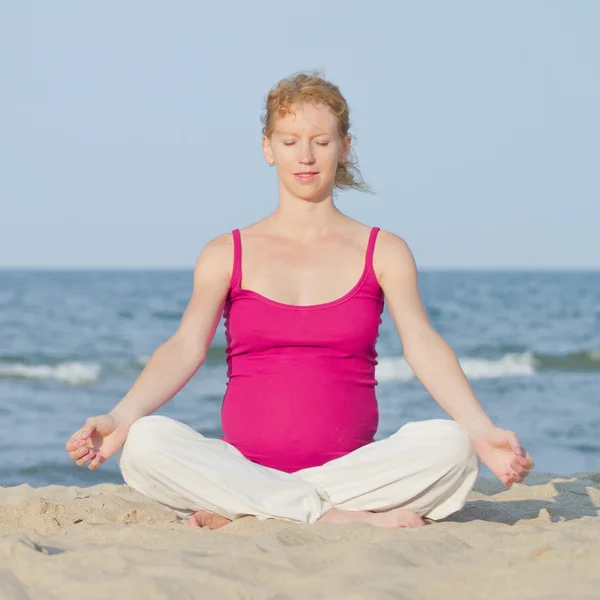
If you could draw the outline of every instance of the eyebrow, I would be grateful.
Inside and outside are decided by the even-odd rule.
[[[296,133],[290,132],[283,132],[278,131],[274,132],[277,133],[281,135],[286,135],[290,136],[299,137],[300,135]],[[320,136],[325,135],[332,135],[328,132],[322,132],[310,136],[311,138]]]

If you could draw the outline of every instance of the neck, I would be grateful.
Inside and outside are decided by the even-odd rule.
[[[324,198],[316,200],[308,200],[295,197],[288,194],[280,194],[279,204],[268,219],[281,235],[301,241],[307,241],[324,236],[336,229],[344,215],[336,208],[331,194]]]

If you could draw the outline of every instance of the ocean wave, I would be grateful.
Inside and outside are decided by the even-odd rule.
[[[498,358],[459,357],[460,364],[468,379],[472,380],[514,377],[529,377],[541,372],[600,372],[600,350],[584,350],[561,355],[537,354],[531,352],[507,353]],[[73,385],[88,385],[97,382],[103,369],[103,365],[97,362],[86,362],[74,360],[64,360],[55,364],[45,364],[44,360],[35,365],[32,357],[0,356],[0,378],[38,380],[54,380]],[[377,381],[408,381],[416,377],[403,356],[396,357],[380,357],[376,370]],[[214,365],[225,364],[225,348],[218,344],[209,348],[207,363]],[[142,355],[133,360],[126,368],[143,369],[148,363],[150,356]]]
[[[593,349],[591,350],[584,350],[561,355],[539,354],[534,355],[536,363],[540,370],[565,371],[583,372],[594,371],[600,371],[600,350]]]
[[[146,355],[142,355],[142,356],[137,357],[133,363],[136,368],[144,368],[148,363],[150,359],[150,356]]]
[[[94,383],[98,381],[102,368],[100,364],[92,362],[69,361],[52,365],[40,364],[36,365],[20,363],[0,363],[0,378],[36,380],[54,380],[73,385],[84,385]]]
[[[534,355],[530,353],[523,353],[519,354],[508,354],[496,359],[469,358],[471,357],[459,358],[459,362],[467,378],[471,380],[500,378],[520,376],[533,376],[536,372],[536,361]],[[381,358],[376,368],[376,377],[378,381],[407,381],[413,379],[415,375],[411,368],[403,357],[395,357],[391,358]]]
[[[459,362],[468,379],[472,380],[525,376],[532,376],[539,372],[549,371],[568,372],[600,372],[600,350],[585,350],[560,355],[538,354],[530,352],[508,353],[498,358],[459,357]],[[382,357],[376,368],[376,376],[379,381],[407,381],[416,377],[404,357]]]

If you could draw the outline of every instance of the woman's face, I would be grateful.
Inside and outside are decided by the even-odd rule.
[[[274,162],[277,169],[280,182],[292,195],[306,199],[319,199],[332,194],[337,166],[346,159],[350,148],[351,137],[341,140],[338,129],[337,119],[326,106],[320,105],[303,104],[292,106],[290,112],[284,116],[276,119],[271,140],[263,135],[263,147],[265,158],[269,163]]]

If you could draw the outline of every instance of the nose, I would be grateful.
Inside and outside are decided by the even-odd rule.
[[[315,158],[312,145],[311,145],[310,141],[304,141],[298,144],[299,152],[299,163],[304,164],[310,165],[315,163]]]

